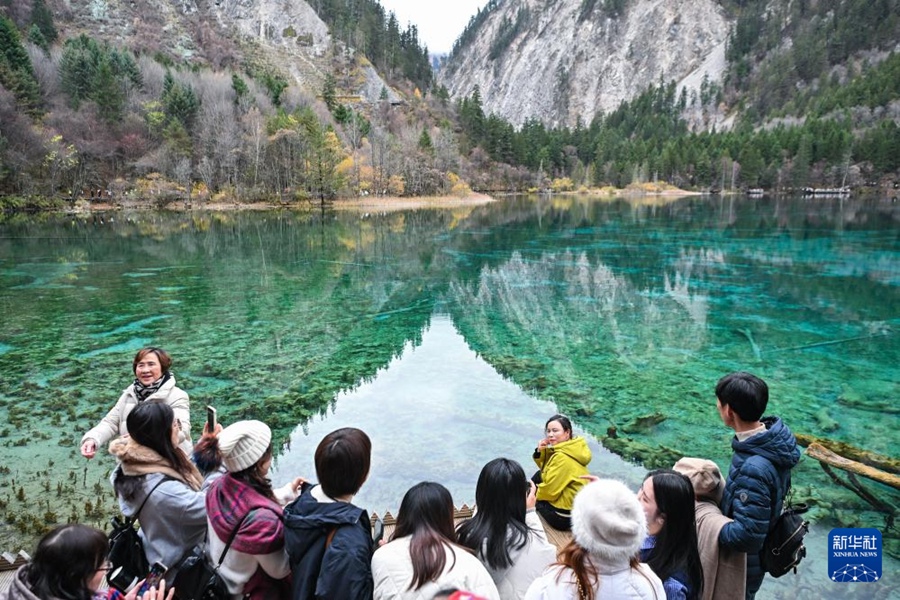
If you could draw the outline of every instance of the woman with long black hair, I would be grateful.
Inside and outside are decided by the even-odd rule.
[[[664,469],[650,472],[646,477],[637,495],[646,516],[648,534],[641,547],[641,560],[647,563],[663,583],[667,600],[693,600],[701,597],[703,584],[703,573],[699,554],[695,520],[694,489],[689,479],[684,475],[673,470]]]
[[[121,511],[126,517],[137,516],[148,564],[159,562],[169,567],[166,577],[171,584],[174,579],[178,562],[195,546],[203,542],[207,523],[205,501],[206,490],[212,480],[218,475],[215,470],[216,464],[205,479],[179,446],[180,423],[169,404],[158,401],[147,401],[135,406],[127,416],[127,425],[130,435],[118,438],[110,444],[109,452],[120,461],[111,478]]]
[[[423,481],[409,489],[402,499],[394,532],[390,542],[375,551],[372,561],[375,599],[430,600],[441,590],[452,588],[463,590],[491,600],[499,600],[497,589],[486,569],[468,549],[458,545],[453,519],[453,502],[450,492],[441,484]]]
[[[504,458],[497,458],[487,463],[480,473],[476,488],[476,514],[458,528],[459,543],[473,550],[487,569],[497,587],[501,600],[517,600],[523,598],[531,582],[543,573],[544,569],[556,560],[556,547],[547,541],[546,535],[535,511],[535,484],[526,479],[524,470],[518,462]]]

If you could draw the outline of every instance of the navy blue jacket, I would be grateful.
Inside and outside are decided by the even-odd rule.
[[[777,416],[762,419],[768,430],[742,442],[735,436],[732,441],[733,454],[721,505],[723,514],[735,520],[721,528],[718,539],[720,545],[731,550],[747,553],[747,595],[750,599],[759,588],[765,574],[760,563],[759,554],[768,532],[781,512],[785,495],[790,486],[790,469],[799,462],[800,452],[795,437],[788,427]]]
[[[371,600],[373,593],[373,581],[371,567],[373,548],[370,520],[366,511],[347,502],[318,502],[309,488],[284,509],[286,551],[289,556],[292,572],[292,600],[323,599]],[[326,545],[328,534],[334,531],[331,542]]]

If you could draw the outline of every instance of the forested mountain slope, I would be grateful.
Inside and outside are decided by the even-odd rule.
[[[762,188],[785,192],[811,186],[866,186],[887,191],[900,177],[900,0],[492,0],[472,18],[434,84],[429,61],[414,25],[404,28],[374,0],[135,0],[0,0],[0,194],[76,198],[101,190],[115,198],[172,199],[278,199],[291,202],[368,194],[403,195],[463,193],[470,187],[482,191],[564,190],[661,182],[698,190]]]
[[[187,0],[0,0],[0,193],[73,197],[102,190],[105,196],[153,196],[165,200],[178,197],[280,198],[291,200],[363,193],[435,193],[450,180],[422,173],[434,166],[422,164],[415,155],[423,128],[408,121],[417,85],[426,91],[432,86],[427,50],[419,45],[415,28],[403,29],[375,0],[317,1],[314,8],[302,0],[231,0],[219,2]]]
[[[900,4],[895,0],[831,0],[780,2],[769,0],[492,0],[471,19],[437,77],[453,99],[469,97],[477,86],[485,114],[494,114],[518,126],[533,118],[550,127],[589,123],[598,113],[609,113],[653,86],[675,82],[678,94],[685,87],[689,108],[702,108],[703,118],[686,110],[684,116],[703,128],[732,126],[737,116],[757,123],[769,117],[817,115],[858,100],[867,107],[886,106],[899,97],[896,83],[888,80],[879,85],[860,83],[871,92],[838,92],[858,76],[878,66],[900,48]]]

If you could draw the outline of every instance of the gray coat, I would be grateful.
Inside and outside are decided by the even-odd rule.
[[[206,478],[201,489],[197,492],[181,481],[170,479],[160,484],[150,496],[139,515],[140,530],[139,534],[142,538],[148,563],[161,562],[172,570],[189,551],[204,541],[207,527],[206,490],[210,483],[221,474],[215,471]],[[123,476],[142,481],[140,491],[130,500],[125,500],[121,495],[117,496],[120,509],[125,516],[129,517],[135,514],[156,484],[166,477],[161,473],[151,473],[143,476]],[[171,571],[166,578],[174,577],[175,573]],[[114,480],[119,470],[113,473]]]
[[[16,571],[14,576],[8,587],[0,591],[0,600],[57,600],[54,598],[41,598],[34,593],[23,579],[25,570],[28,565],[24,565]]]

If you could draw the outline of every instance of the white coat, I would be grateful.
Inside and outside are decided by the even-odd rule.
[[[500,600],[496,586],[485,568],[478,559],[467,550],[459,546],[444,545],[446,560],[444,571],[436,580],[427,583],[417,590],[409,590],[413,575],[413,571],[410,553],[411,536],[405,536],[384,545],[374,553],[372,561],[372,570],[374,582],[374,600],[432,600],[436,593],[448,587],[466,591],[491,600]]]
[[[138,403],[133,384],[125,389],[115,404],[99,423],[82,437],[81,445],[88,439],[92,439],[96,441],[98,449],[106,447],[112,439],[127,434],[126,418]],[[145,401],[154,400],[161,400],[172,408],[176,419],[180,420],[181,426],[179,446],[189,458],[193,448],[190,433],[190,407],[188,394],[176,386],[175,379],[172,375],[157,391],[149,396]]]
[[[479,556],[491,576],[497,587],[501,600],[522,600],[531,583],[536,579],[556,560],[557,548],[547,540],[546,534],[540,521],[534,509],[529,509],[526,514],[526,523],[530,529],[525,546],[518,550],[512,550],[510,554],[513,562],[512,566],[506,569],[496,570],[487,565],[481,552]]]
[[[628,564],[616,566],[598,566],[599,578],[594,588],[596,600],[666,600],[665,592],[661,581],[646,563],[640,563],[636,569],[632,569]],[[532,584],[525,596],[525,600],[579,600],[580,596],[573,570],[566,567],[553,566]]]

